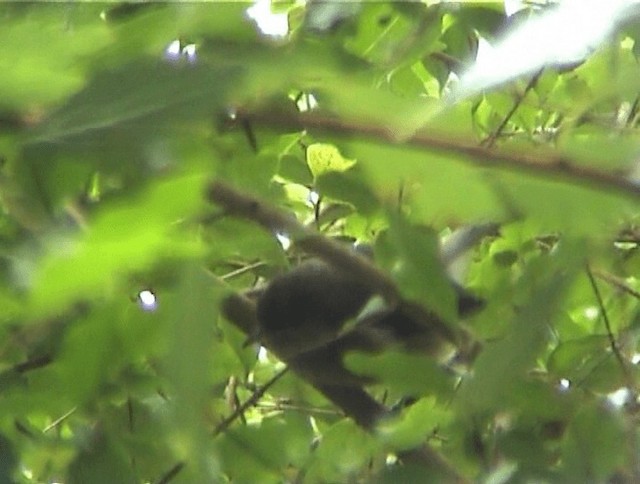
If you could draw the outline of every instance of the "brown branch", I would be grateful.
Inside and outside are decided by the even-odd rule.
[[[321,259],[333,266],[341,268],[364,283],[375,292],[383,296],[390,306],[395,306],[399,300],[399,294],[393,280],[364,257],[336,242],[326,238],[317,232],[309,229],[300,223],[294,218],[263,201],[245,193],[240,192],[220,181],[215,181],[210,184],[208,191],[209,199],[220,206],[229,214],[251,220],[274,233],[284,233],[304,251]]]
[[[534,154],[512,151],[505,149],[489,149],[467,141],[449,137],[434,135],[424,130],[404,141],[405,145],[431,151],[451,153],[462,155],[467,163],[477,166],[515,172],[527,172],[543,178],[564,179],[571,183],[602,189],[612,190],[636,198],[640,197],[640,185],[625,177],[623,173],[609,173],[589,167],[570,158],[547,152]],[[273,128],[296,130],[309,130],[329,133],[335,137],[344,137],[355,136],[368,138],[377,143],[384,142],[398,145],[398,139],[391,128],[381,125],[359,124],[355,122],[315,113],[298,113],[269,110],[264,111],[241,113],[241,115],[250,117],[253,122]]]

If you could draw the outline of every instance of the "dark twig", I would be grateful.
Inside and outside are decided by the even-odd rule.
[[[494,144],[496,140],[503,132],[506,126],[522,103],[528,93],[536,84],[544,69],[540,69],[530,80],[522,93],[518,94],[512,107],[504,117],[502,121],[495,131],[483,141],[483,145],[487,148],[491,148]]]
[[[134,433],[135,431],[135,424],[134,415],[133,402],[130,396],[127,399],[127,408],[128,424],[129,432]]]
[[[181,461],[177,463],[166,473],[157,481],[157,484],[167,484],[186,466],[185,462]]]
[[[259,401],[269,388],[273,386],[279,379],[287,373],[289,367],[286,367],[280,371],[262,386],[253,392],[250,398],[236,408],[234,412],[219,423],[213,431],[213,436],[216,436],[226,430],[231,424]]]
[[[619,363],[627,382],[627,386],[630,390],[634,390],[635,386],[633,382],[633,379],[625,360],[619,348],[613,333],[606,309],[600,292],[594,277],[594,275],[589,265],[587,265],[586,269],[589,280],[595,295],[602,314],[611,349],[615,357]]]
[[[630,286],[622,279],[611,274],[604,272],[600,270],[592,270],[593,275],[609,283],[614,286],[618,289],[640,300],[640,292]]]
[[[313,204],[314,214],[314,218],[315,226],[316,230],[320,230],[320,220],[321,208],[322,198],[318,196],[317,202],[316,200]]]

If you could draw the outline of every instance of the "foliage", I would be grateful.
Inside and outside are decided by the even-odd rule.
[[[522,69],[488,79],[463,77],[469,65],[482,66],[482,50],[515,26],[543,14],[530,6],[507,18],[502,4],[419,2],[297,2],[275,2],[272,13],[286,16],[290,32],[281,38],[262,34],[243,3],[6,3],[2,5],[0,100],[0,244],[0,482],[421,482],[435,479],[429,468],[398,461],[400,452],[427,443],[467,479],[482,482],[638,482],[638,350],[640,235],[637,225],[638,79],[638,26],[631,15],[592,34],[588,55],[553,64],[520,48]],[[426,356],[399,352],[348,355],[348,367],[382,379],[370,392],[392,406],[409,394],[415,401],[369,433],[359,427],[292,371],[263,388],[284,366],[272,353],[259,353],[243,332],[220,315],[220,303],[233,291],[242,291],[297,263],[302,251],[283,249],[274,233],[224,211],[206,196],[213,179],[272,204],[328,237],[375,244],[376,264],[390,274],[404,296],[417,300],[482,343],[476,359],[457,366]],[[483,310],[463,322],[454,321],[453,296],[438,254],[438,238],[445,240],[459,227],[496,222],[500,231],[481,238],[447,269],[487,302]],[[573,1],[574,11],[587,18],[589,7]],[[554,32],[533,30],[542,45]]]

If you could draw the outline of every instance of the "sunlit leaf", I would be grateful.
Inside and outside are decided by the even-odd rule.
[[[347,367],[358,373],[378,379],[388,388],[400,395],[408,394],[414,396],[430,394],[446,397],[453,389],[453,380],[433,359],[422,356],[393,352],[388,352],[382,355],[372,356],[356,353],[348,354],[345,359]]]
[[[451,417],[447,411],[437,405],[433,398],[423,398],[413,404],[402,412],[402,415],[392,420],[385,422],[378,427],[378,432],[392,448],[399,450],[414,448],[422,443],[440,426],[444,426]]]
[[[316,143],[307,147],[307,163],[312,174],[316,177],[329,172],[342,172],[348,170],[355,162],[352,160],[348,160],[343,157],[335,146],[326,144]]]
[[[6,12],[4,18],[6,23],[0,34],[0,67],[5,74],[0,81],[0,105],[5,108],[17,108],[36,111],[60,102],[67,96],[72,94],[83,86],[87,68],[86,61],[90,56],[98,54],[109,42],[108,32],[99,17],[99,10],[95,7],[85,7],[83,12],[59,8],[54,5],[41,5],[41,9],[28,12]]]

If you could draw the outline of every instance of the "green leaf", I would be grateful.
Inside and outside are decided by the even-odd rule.
[[[312,437],[311,429],[307,420],[296,415],[292,414],[264,420],[260,426],[254,428],[239,426],[227,431],[217,439],[220,453],[227,475],[239,482],[277,482],[277,477],[289,464],[300,465],[308,459]]]
[[[358,476],[366,463],[370,461],[375,451],[379,449],[379,445],[372,436],[356,426],[352,421],[344,420],[332,426],[323,433],[321,443],[314,453],[308,469],[308,478],[312,481],[318,480],[336,482],[342,482]]]
[[[571,340],[560,343],[550,356],[547,365],[549,371],[553,373],[559,378],[566,378],[572,381],[581,381],[591,373],[596,367],[602,363],[603,357],[607,357],[607,351],[609,348],[609,339],[604,335],[590,335],[583,338]]]
[[[32,134],[33,142],[56,141],[73,136],[85,135],[119,125],[152,118],[156,121],[170,121],[176,116],[198,116],[222,108],[228,96],[228,87],[237,79],[238,69],[227,67],[192,66],[186,65],[178,66],[149,59],[136,62],[111,71],[102,72],[81,92],[75,96]]]
[[[171,225],[185,217],[193,216],[202,205],[202,194],[203,178],[199,176],[186,176],[172,180],[159,182],[151,186],[138,199],[105,206],[92,222],[90,231],[83,235],[52,238],[48,241],[50,250],[40,262],[35,274],[24,274],[31,279],[33,286],[30,297],[30,306],[33,311],[40,313],[64,306],[78,297],[100,298],[118,277],[132,270],[148,268],[160,257],[192,257],[201,253],[201,247],[196,240],[174,233]]]
[[[426,440],[437,428],[445,426],[451,418],[451,413],[436,403],[435,398],[423,398],[412,404],[408,408],[403,411],[401,416],[384,421],[377,427],[377,431],[381,438],[392,448],[398,451],[407,450],[423,445]]]
[[[508,404],[508,397],[514,384],[533,368],[538,354],[544,347],[549,336],[547,324],[552,323],[557,316],[563,295],[572,281],[581,261],[575,259],[579,252],[578,246],[566,247],[561,252],[562,256],[561,271],[551,258],[541,259],[530,265],[528,274],[520,282],[521,286],[530,292],[526,306],[520,308],[511,324],[510,332],[502,339],[487,343],[475,362],[473,376],[465,380],[461,389],[461,400],[463,406],[473,412],[492,409],[499,410]]]
[[[625,443],[628,437],[624,429],[624,425],[619,416],[598,405],[590,404],[580,409],[570,424],[563,445],[563,471],[566,479],[573,482],[583,482],[591,480],[601,482],[611,478],[615,471],[627,461],[627,453],[625,449]]]
[[[345,365],[351,370],[359,374],[376,378],[383,385],[397,395],[411,395],[415,397],[422,395],[435,395],[442,399],[452,395],[455,381],[450,375],[431,358],[421,355],[414,355],[398,352],[388,351],[380,355],[368,355],[360,353],[350,353],[345,356]]]
[[[21,13],[16,10],[7,12],[4,6],[5,26],[0,33],[0,67],[5,74],[0,81],[0,105],[5,108],[28,110],[37,110],[59,103],[67,96],[79,90],[84,85],[87,68],[87,58],[97,55],[109,42],[108,30],[99,17],[99,7],[83,5],[78,9],[62,9],[55,5],[41,5],[39,9]]]
[[[307,147],[307,163],[312,174],[316,178],[323,174],[333,172],[344,172],[354,165],[356,161],[346,159],[342,156],[337,148],[333,145],[319,143],[315,143]]]
[[[349,150],[345,150],[348,156],[355,157],[365,173],[373,191],[391,207],[396,205],[400,193],[402,193],[402,202],[411,209],[411,221],[427,221],[435,226],[451,223],[461,223],[481,219],[501,219],[503,211],[481,170],[465,164],[458,157],[447,154],[438,154],[400,145],[385,145],[374,142],[360,140],[349,143]]]
[[[71,465],[69,471],[68,482],[75,484],[80,484],[88,482],[93,482],[97,484],[106,484],[116,482],[126,484],[138,482],[132,467],[123,448],[119,446],[117,441],[113,441],[111,437],[98,430],[93,437],[94,441],[89,447],[79,454]]]
[[[440,258],[439,239],[435,231],[427,227],[412,226],[401,217],[390,213],[390,221],[389,230],[382,235],[376,245],[376,253],[381,245],[385,245],[383,253],[394,254],[391,259],[381,261],[390,270],[397,282],[404,297],[419,302],[439,316],[446,322],[454,322],[457,318],[457,301],[453,287]]]
[[[379,202],[368,186],[362,179],[362,172],[358,170],[354,169],[343,173],[333,172],[329,172],[322,175],[316,180],[315,187],[321,195],[325,195],[334,199],[344,201],[350,203],[365,215],[369,215],[375,212],[379,209]]]
[[[212,380],[212,370],[219,362],[224,365],[223,360],[229,356],[216,351],[214,318],[218,311],[218,300],[220,295],[213,291],[212,280],[196,262],[187,262],[183,269],[175,298],[167,299],[164,315],[168,320],[170,342],[165,361],[167,373],[173,396],[172,411],[165,424],[171,429],[173,447],[177,461],[185,461],[190,468],[194,479],[210,482],[217,476],[219,465],[215,458],[211,448],[210,434],[212,430],[203,425],[202,413],[207,403]]]

